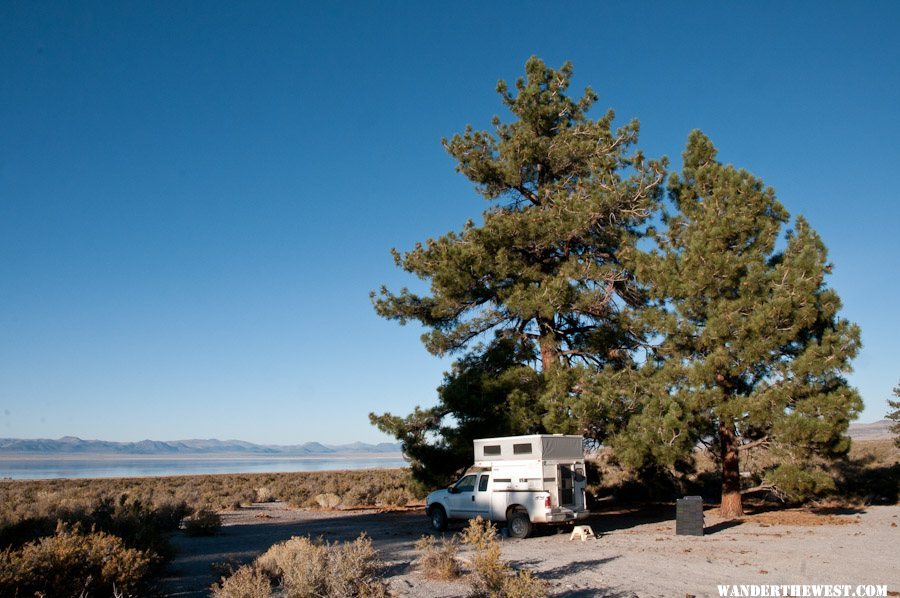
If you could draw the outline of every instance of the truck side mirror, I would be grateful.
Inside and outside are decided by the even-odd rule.
[[[454,486],[450,486],[449,488],[448,486],[448,492],[452,494],[458,493],[458,489]]]

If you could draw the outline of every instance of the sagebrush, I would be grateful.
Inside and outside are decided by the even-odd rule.
[[[506,562],[501,559],[501,550],[495,526],[479,516],[471,520],[460,536],[462,543],[473,548],[472,563],[472,579],[471,598],[539,598],[547,595],[547,585],[528,570],[515,570]]]
[[[103,532],[84,532],[79,524],[71,526],[60,522],[54,534],[26,544],[18,549],[10,549],[0,552],[0,596],[129,596],[138,595],[147,586],[156,557],[151,551],[126,547],[122,538]]]
[[[289,598],[313,597],[326,598],[385,598],[390,595],[386,584],[379,574],[383,567],[369,537],[362,533],[355,541],[342,543],[333,543],[301,537],[295,537],[273,546],[249,565],[244,566],[212,587],[212,595],[218,598],[251,598],[270,596],[273,586],[276,592]]]

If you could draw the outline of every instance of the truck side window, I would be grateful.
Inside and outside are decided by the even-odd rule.
[[[478,491],[483,492],[487,490],[489,479],[490,475],[482,475],[479,481]]]
[[[460,479],[456,484],[456,488],[458,492],[473,492],[475,485],[476,475],[467,475]]]

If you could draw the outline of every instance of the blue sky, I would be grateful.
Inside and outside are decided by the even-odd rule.
[[[219,437],[270,443],[388,440],[367,423],[369,410],[407,413],[416,404],[430,405],[448,363],[427,355],[418,339],[421,330],[379,320],[368,301],[370,289],[414,283],[396,270],[388,252],[461,226],[485,208],[439,145],[441,138],[504,114],[493,89],[498,78],[515,79],[532,53],[555,66],[573,60],[576,89],[589,84],[600,94],[599,111],[614,107],[621,122],[636,116],[642,122],[641,146],[649,156],[670,155],[675,168],[689,131],[700,127],[718,145],[721,159],[749,169],[774,187],[791,214],[804,214],[824,238],[836,268],[830,282],[845,302],[844,316],[862,325],[864,347],[851,378],[867,404],[861,421],[880,420],[900,372],[898,297],[900,285],[896,175],[900,169],[900,4],[893,2],[567,3],[306,3],[194,2],[40,3],[4,1],[0,8],[0,437],[56,437],[64,435],[120,440]]]

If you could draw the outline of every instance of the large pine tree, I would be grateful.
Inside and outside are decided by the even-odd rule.
[[[859,396],[843,377],[860,346],[858,327],[839,317],[840,299],[824,282],[831,269],[823,242],[804,219],[797,217],[782,249],[777,242],[790,216],[765,184],[747,172],[718,162],[715,149],[709,139],[696,130],[689,138],[681,177],[673,175],[668,188],[677,212],[665,217],[665,231],[657,237],[658,249],[635,256],[637,274],[654,301],[644,316],[660,339],[654,355],[635,375],[637,391],[627,400],[640,402],[624,431],[613,442],[625,460],[636,466],[647,460],[675,462],[702,440],[714,444],[722,474],[721,510],[726,517],[742,515],[741,455],[752,446],[767,445],[781,463],[767,472],[759,487],[796,495],[812,492],[831,483],[824,470],[816,466],[816,458],[845,454],[850,442],[843,434],[862,406]]]
[[[403,289],[397,294],[384,288],[372,297],[378,315],[401,322],[418,321],[427,329],[422,342],[435,355],[458,354],[463,356],[441,386],[438,406],[402,418],[388,414],[371,417],[376,426],[402,440],[415,468],[423,463],[436,467],[467,458],[458,454],[464,445],[468,454],[472,434],[511,433],[554,427],[559,411],[552,403],[567,393],[565,372],[577,365],[592,369],[625,364],[641,337],[631,310],[645,300],[619,258],[624,248],[633,247],[659,197],[665,164],[644,159],[640,151],[633,151],[639,128],[635,120],[614,130],[612,110],[595,120],[587,116],[597,97],[589,87],[578,100],[567,95],[573,70],[568,62],[556,71],[533,56],[513,91],[501,80],[496,91],[514,119],[508,123],[495,116],[492,133],[468,128],[443,144],[457,163],[457,168],[490,203],[480,224],[469,221],[461,231],[430,239],[406,253],[393,252],[397,266],[430,283],[430,293],[422,295]],[[503,385],[481,383],[487,378],[503,378]]]

